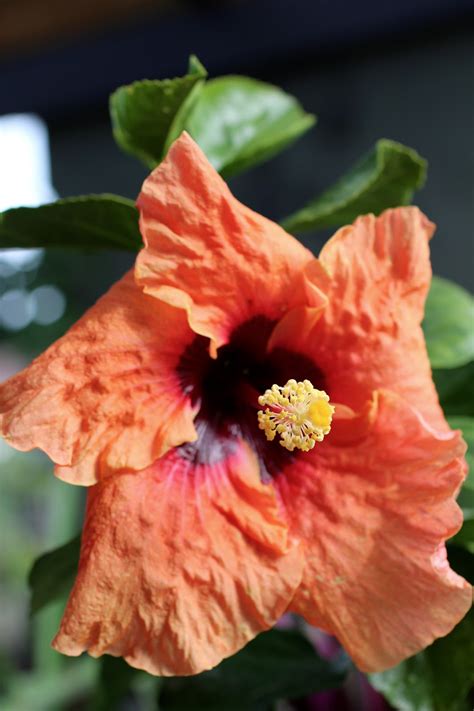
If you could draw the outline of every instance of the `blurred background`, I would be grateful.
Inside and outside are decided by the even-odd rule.
[[[231,181],[231,188],[242,201],[271,218],[282,218],[330,185],[382,136],[409,145],[430,161],[427,186],[418,194],[418,205],[439,225],[432,252],[434,271],[473,290],[474,81],[474,7],[471,0],[399,0],[395,3],[367,0],[226,0],[123,0],[0,0],[0,210],[19,205],[37,205],[59,197],[112,191],[135,199],[147,171],[134,159],[121,153],[113,141],[108,114],[108,95],[119,85],[138,79],[179,76],[185,72],[189,53],[195,53],[213,76],[229,73],[245,74],[280,85],[320,118],[316,127],[282,155]],[[94,673],[87,663],[68,676],[63,661],[48,648],[61,607],[52,605],[29,623],[26,576],[33,560],[43,551],[67,541],[80,529],[81,492],[52,479],[48,462],[37,454],[19,455],[0,442],[0,537],[0,692],[8,687],[8,709],[62,709],[73,688],[86,689]],[[61,334],[131,263],[134,255],[33,250],[0,250],[0,381],[20,368]],[[319,233],[304,240],[316,252],[329,234]]]

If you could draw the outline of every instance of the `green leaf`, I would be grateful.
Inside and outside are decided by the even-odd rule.
[[[352,223],[357,216],[368,213],[378,214],[390,207],[409,204],[415,191],[423,186],[426,178],[427,163],[416,151],[401,144],[387,139],[380,139],[370,152],[334,185],[299,211],[283,220],[282,225],[289,232],[301,232]]]
[[[466,455],[466,459],[468,466],[468,475],[458,496],[457,501],[463,512],[464,521],[461,530],[451,539],[450,544],[461,545],[474,554],[474,417],[448,417],[449,424],[452,428],[461,430],[468,447]]]
[[[398,666],[385,672],[369,675],[370,683],[382,693],[397,711],[468,711],[467,695],[474,682],[474,607],[449,635],[436,641],[422,652],[407,660]],[[465,550],[454,546],[449,549],[449,559],[453,569],[472,583],[474,579],[474,556]]]
[[[461,547],[453,546],[448,548],[448,556],[450,565],[454,571],[466,579],[469,583],[474,584],[474,555],[468,552]]]
[[[295,698],[314,692],[337,687],[342,683],[351,665],[345,655],[332,662],[320,658],[308,640],[296,631],[273,630],[260,635],[237,654],[225,660],[217,668],[194,677],[165,680],[160,700],[160,711],[222,711],[253,711],[254,707],[282,698]]]
[[[449,542],[450,546],[454,544],[455,545],[464,547],[468,551],[474,555],[474,516],[472,518],[465,520],[461,529]]]
[[[125,198],[108,194],[101,194],[62,199],[56,202],[36,207],[22,207],[10,209],[0,214],[0,248],[31,248],[36,247],[87,248],[97,249],[112,248],[137,251],[142,245],[138,224],[138,213],[133,202]]]
[[[467,291],[458,285],[439,277],[433,277],[431,288],[427,299],[423,326],[430,360],[433,368],[455,368],[466,364],[474,359],[474,299]]]
[[[452,416],[447,418],[452,429],[460,429],[468,447],[466,458],[469,469],[468,476],[463,486],[470,489],[474,492],[474,417],[461,416],[453,417]]]
[[[30,607],[32,615],[47,605],[62,598],[68,594],[74,581],[78,565],[80,549],[80,535],[58,548],[43,555],[35,561],[30,572],[28,581],[31,592],[31,600]]]
[[[186,122],[186,128],[203,150],[212,164],[223,176],[227,177],[266,160],[283,149],[314,125],[316,118],[305,112],[295,98],[275,86],[242,76],[225,76],[207,82]]]
[[[462,527],[458,533],[449,541],[449,545],[462,546],[472,553],[474,553],[474,490],[465,482],[456,501],[462,510],[464,519]]]
[[[155,167],[164,157],[170,144],[181,132],[188,114],[202,89],[207,72],[196,57],[190,56],[188,73],[184,76],[172,79],[158,80],[142,80],[119,88],[110,96],[110,112],[114,136],[119,146],[124,150],[140,158],[150,168]]]
[[[136,683],[137,677],[148,676],[145,672],[129,666],[123,659],[107,655],[104,655],[100,660],[100,672],[93,698],[88,708],[92,711],[112,711],[122,707],[121,703],[125,696],[132,691]],[[155,687],[153,696],[156,696],[156,687],[158,686],[159,680],[151,676],[150,678]]]
[[[448,417],[455,416],[474,416],[474,361],[460,368],[448,369],[437,369],[433,370],[433,376],[443,410]]]
[[[467,696],[474,679],[474,614],[471,610],[450,635],[437,641],[424,651],[404,662],[395,668],[381,673],[370,675],[370,683],[399,711],[460,711],[466,708]]]

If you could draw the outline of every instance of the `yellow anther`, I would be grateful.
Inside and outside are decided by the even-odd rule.
[[[329,402],[329,397],[326,392],[315,388],[308,379],[301,382],[291,379],[283,386],[274,385],[258,398],[258,403],[266,409],[258,411],[258,418],[259,428],[265,432],[266,437],[270,442],[275,439],[276,434],[280,434],[280,444],[291,452],[296,448],[306,451],[312,450],[317,441],[321,441],[330,432],[332,418],[335,408]]]

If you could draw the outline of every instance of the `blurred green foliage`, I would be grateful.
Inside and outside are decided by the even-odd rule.
[[[474,299],[466,290],[448,280],[433,276],[431,287],[427,301],[423,325],[430,361],[433,368],[449,369],[463,366],[474,360]]]
[[[5,553],[0,564],[0,576],[9,582],[0,593],[0,603],[4,611],[6,648],[0,656],[1,708],[10,711],[38,711],[131,709],[173,711],[222,710],[237,711],[270,711],[280,699],[293,699],[341,685],[353,666],[343,653],[329,660],[320,656],[302,631],[273,630],[259,636],[239,653],[214,669],[192,678],[158,680],[128,666],[123,660],[106,657],[99,661],[87,658],[66,659],[49,648],[77,567],[83,492],[53,479],[44,456],[17,454],[2,444],[0,450],[3,473],[0,515]],[[276,87],[244,77],[223,77],[206,82],[206,73],[196,58],[191,58],[187,75],[173,80],[137,82],[114,92],[110,105],[114,134],[119,146],[154,167],[183,128],[191,133],[224,176],[235,174],[273,156],[314,124],[315,118],[304,111],[296,100]],[[102,292],[132,261],[122,257],[99,257],[69,248],[136,250],[140,245],[134,205],[124,198],[106,195],[65,199],[46,207],[9,210],[0,215],[0,247],[67,247],[69,251],[53,250],[36,270],[22,275],[22,288],[49,281],[62,288],[69,306],[63,318],[44,328],[34,324],[9,336],[9,348],[30,358],[43,350],[79,316],[84,306]],[[426,163],[414,150],[384,139],[336,185],[285,221],[287,229],[298,231],[345,223],[363,212],[378,212],[389,206],[408,203],[425,178]],[[473,444],[474,358],[472,331],[472,297],[454,284],[436,279],[430,293],[424,327],[440,400],[453,426],[460,428],[469,444]],[[465,711],[468,692],[473,683],[473,612],[449,635],[391,671],[371,676],[372,683],[401,711]],[[474,506],[472,475],[461,490],[459,502],[464,511],[466,522],[449,547],[452,566],[472,581],[474,569]],[[25,583],[32,561],[45,551],[29,573],[32,596],[29,602]],[[29,604],[33,613],[31,639],[25,626]],[[95,281],[83,298],[84,273]]]

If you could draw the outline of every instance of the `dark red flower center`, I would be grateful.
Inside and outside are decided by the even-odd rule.
[[[257,424],[258,396],[275,383],[281,384],[292,378],[299,380],[309,379],[318,389],[325,389],[324,376],[312,360],[306,356],[284,348],[277,348],[268,353],[267,344],[275,323],[261,315],[244,323],[234,331],[227,345],[219,349],[217,359],[212,359],[208,353],[209,340],[198,335],[182,355],[178,368],[183,390],[191,396],[193,403],[199,403],[199,411],[195,423],[199,440],[181,446],[178,451],[181,456],[198,464],[216,464],[234,452],[239,440],[243,438],[253,447],[259,459],[262,479],[275,476],[295,454],[287,451],[274,442],[268,442]]]

